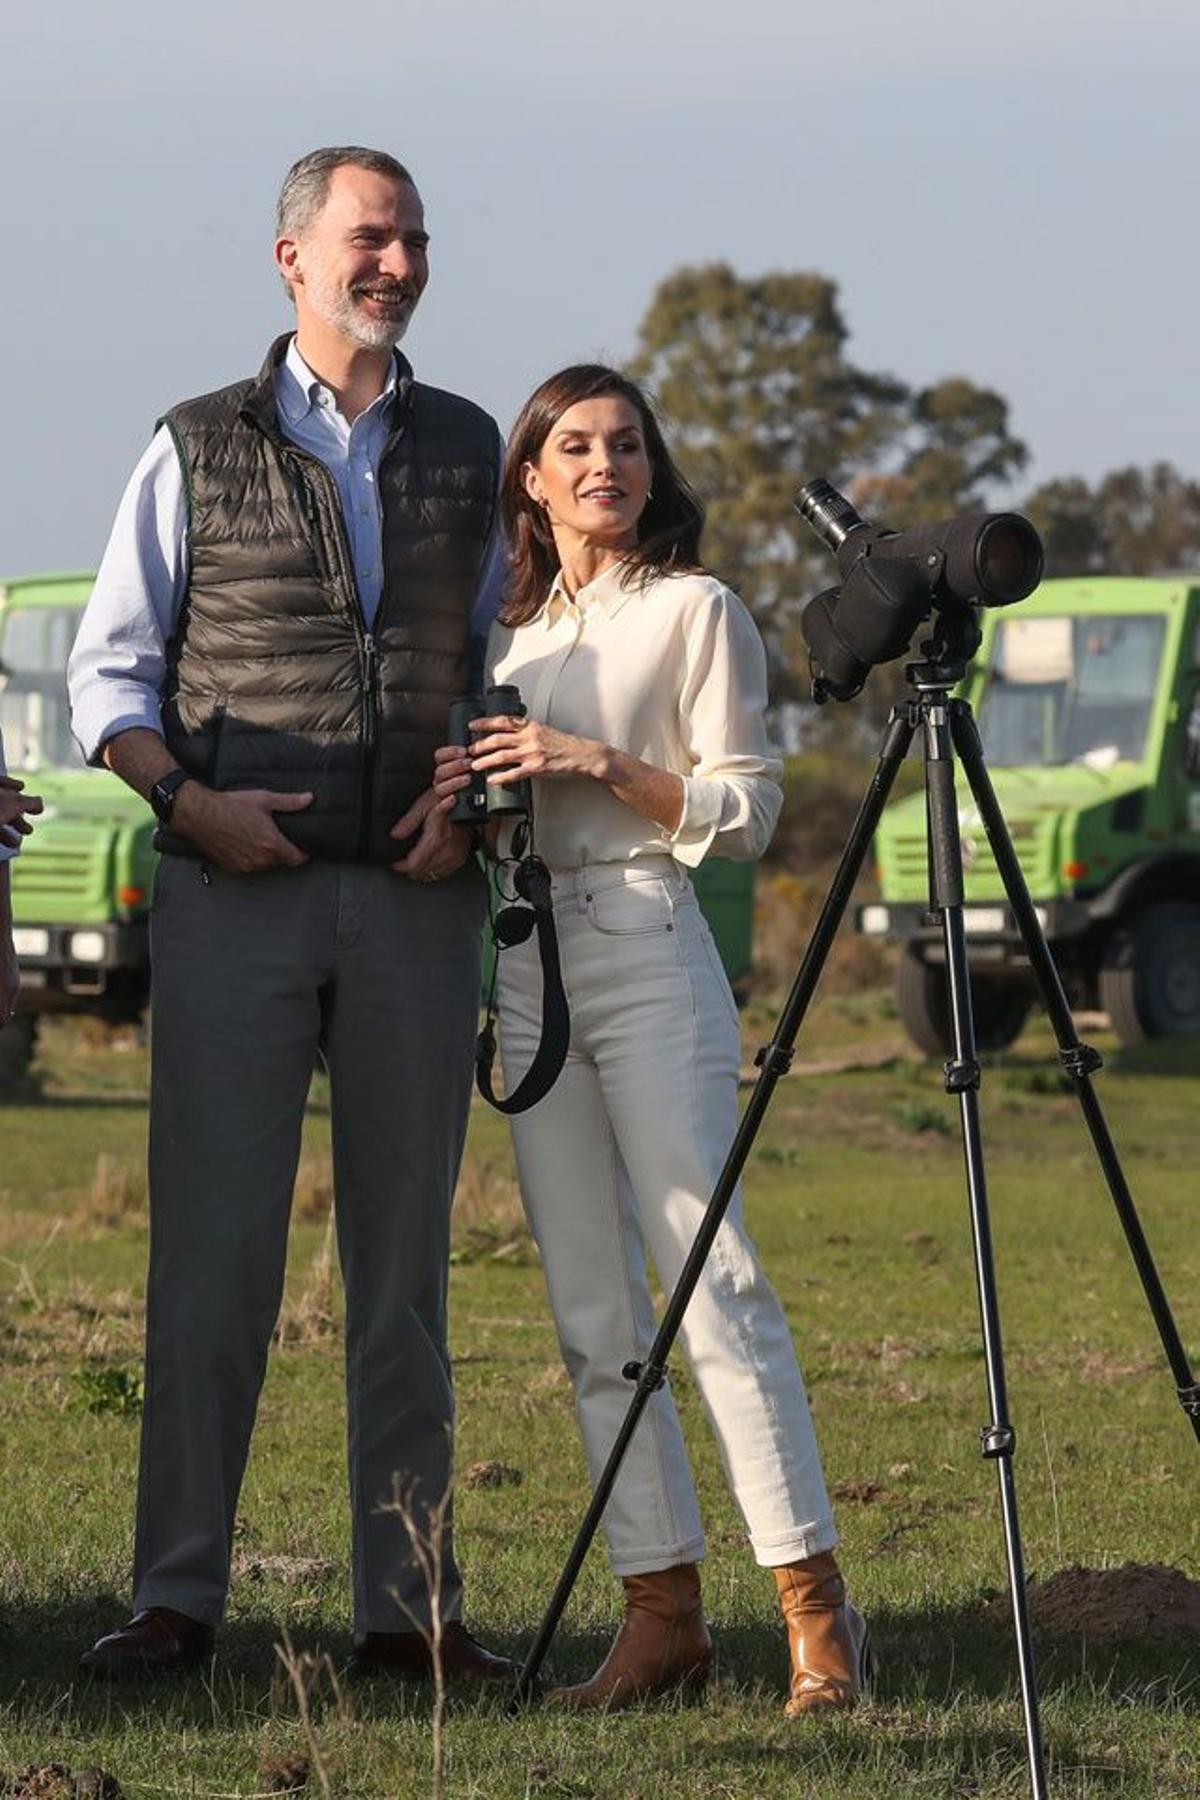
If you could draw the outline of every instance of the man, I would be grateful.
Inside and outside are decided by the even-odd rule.
[[[503,562],[495,518],[501,440],[494,422],[469,402],[418,383],[396,346],[426,285],[428,241],[420,198],[408,172],[388,155],[351,147],[315,151],[292,167],[279,198],[276,262],[296,307],[296,334],[276,341],[259,376],[171,409],[127,488],[70,664],[75,731],[88,758],[101,758],[155,807],[162,851],[154,899],[147,1372],[134,1564],[134,1618],[83,1657],[101,1674],[174,1668],[207,1658],[225,1602],[235,1510],[268,1347],[281,1299],[287,1226],[306,1092],[318,1048],[329,1068],[338,1237],[345,1287],[356,1665],[426,1674],[428,1601],[401,1519],[381,1507],[400,1490],[419,1524],[449,1486],[452,1396],[445,1326],[449,1207],[463,1144],[478,997],[483,888],[465,833],[435,811],[429,777],[452,697],[468,688],[468,648],[495,610]],[[449,1541],[445,1546],[443,1667],[451,1678],[503,1678],[511,1666],[478,1646],[459,1621],[461,1583]]]

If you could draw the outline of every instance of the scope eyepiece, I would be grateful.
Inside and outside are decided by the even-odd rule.
[[[812,528],[831,552],[836,553],[851,533],[864,527],[866,523],[849,500],[824,478],[816,478],[798,490],[794,504],[796,511]]]

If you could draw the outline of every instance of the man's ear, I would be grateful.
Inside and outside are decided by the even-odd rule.
[[[290,286],[303,284],[303,276],[299,268],[299,246],[296,239],[289,237],[282,237],[275,243],[274,254],[277,268],[284,281]]]

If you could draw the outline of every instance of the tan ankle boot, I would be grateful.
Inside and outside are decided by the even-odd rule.
[[[790,1719],[821,1709],[849,1708],[858,1700],[871,1674],[871,1656],[866,1622],[846,1598],[845,1585],[833,1554],[828,1552],[773,1569],[788,1633],[792,1680],[785,1712]]]
[[[701,1607],[699,1573],[694,1565],[680,1565],[665,1571],[623,1578],[627,1611],[614,1643],[598,1671],[584,1684],[551,1691],[548,1702],[577,1710],[618,1709],[637,1700],[677,1688],[702,1689],[712,1661],[712,1645]]]

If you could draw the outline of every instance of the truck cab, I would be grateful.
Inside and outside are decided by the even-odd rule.
[[[984,614],[984,643],[961,691],[975,710],[987,763],[1024,875],[1070,999],[1078,1008],[1103,1008],[1122,1043],[1200,1031],[1200,579],[1185,577],[1133,579],[1110,577],[1047,581],[1021,606]],[[928,911],[924,798],[919,794],[887,807],[876,838],[881,900],[858,910],[859,929],[899,941],[898,1001],[902,1020],[917,1046],[937,1056],[951,1049],[940,924]],[[1017,1037],[1034,994],[1030,972],[989,844],[960,770],[958,785],[976,1030],[981,1048],[999,1049]]]
[[[90,574],[37,576],[0,584],[0,724],[9,770],[45,799],[45,810],[11,866],[15,943],[22,974],[18,1017],[0,1035],[0,1084],[23,1077],[34,1052],[38,1017],[49,1011],[92,1012],[111,1022],[138,1021],[147,1001],[149,966],[148,921],[154,862],[152,814],[146,804],[107,771],[87,767],[71,735],[65,672],[70,649],[93,582]]]

